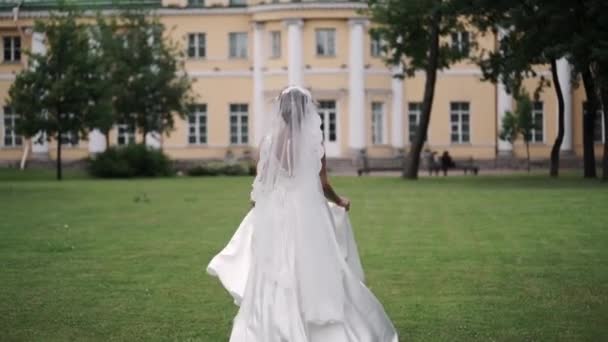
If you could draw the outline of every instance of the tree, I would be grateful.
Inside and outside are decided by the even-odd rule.
[[[412,179],[417,179],[421,152],[427,137],[427,133],[431,115],[435,89],[437,71],[448,67],[454,62],[465,57],[468,49],[453,49],[450,43],[450,35],[462,29],[463,24],[460,20],[458,7],[456,1],[442,0],[422,0],[418,1],[400,0],[370,0],[367,13],[378,26],[371,30],[371,34],[385,42],[384,50],[386,55],[385,60],[388,65],[399,65],[403,67],[404,73],[401,77],[414,75],[417,70],[424,70],[426,77],[424,95],[421,115],[415,138],[403,176]]]
[[[119,85],[114,84],[111,77],[115,64],[113,56],[119,43],[115,38],[115,29],[98,13],[96,26],[89,26],[89,33],[92,39],[92,44],[91,53],[97,68],[102,71],[102,76],[95,85],[97,88],[96,94],[98,98],[99,105],[91,117],[87,120],[90,130],[97,129],[104,135],[106,148],[110,147],[110,143],[109,138],[110,132],[114,127],[118,119],[113,107],[113,97],[116,89]]]
[[[174,113],[183,119],[192,101],[190,94],[191,82],[184,70],[182,54],[177,46],[163,37],[165,28],[156,17],[150,17],[143,11],[126,11],[118,18],[114,18],[108,23],[99,16],[100,40],[105,58],[109,59],[109,70],[113,102],[113,110],[116,120],[138,129],[145,145],[149,133],[165,134],[174,128]]]
[[[538,76],[534,68],[543,65],[550,65],[554,88],[558,101],[558,132],[551,151],[550,175],[556,177],[559,172],[559,158],[565,130],[564,123],[565,104],[557,68],[557,60],[566,56],[568,51],[562,40],[570,34],[568,23],[571,15],[563,10],[567,0],[555,0],[551,2],[537,1],[537,5],[530,2],[516,2],[505,0],[479,0],[469,7],[474,10],[471,14],[472,20],[481,31],[497,33],[499,26],[507,33],[500,37],[498,49],[488,52],[476,60],[483,72],[485,79],[494,83],[503,82],[508,90],[520,88],[525,78]],[[544,78],[540,77],[537,92],[549,83]]]
[[[587,13],[589,17],[590,23],[594,29],[593,38],[594,44],[591,49],[592,69],[594,78],[597,80],[597,89],[598,97],[602,104],[603,128],[602,134],[604,138],[603,147],[602,170],[602,181],[608,181],[608,22],[603,19],[603,15],[608,9],[608,5],[605,1],[593,0],[588,0],[589,6]]]
[[[526,147],[527,165],[528,172],[530,172],[530,154],[529,145],[535,129],[538,129],[538,125],[534,122],[532,101],[530,97],[523,89],[520,93],[519,90],[516,95],[516,100],[517,104],[515,112],[506,112],[503,118],[502,127],[500,134],[501,139],[508,141],[513,144],[520,137],[522,138]]]
[[[594,126],[598,111],[600,107],[597,92],[597,85],[592,72],[592,51],[594,44],[594,18],[590,15],[588,6],[590,2],[589,0],[578,1],[572,2],[567,10],[572,14],[572,19],[570,28],[573,33],[567,37],[571,56],[570,59],[575,68],[576,72],[580,73],[587,98],[583,118],[583,144],[584,178],[597,178],[595,154]]]
[[[541,47],[548,64],[558,56],[565,56],[573,67],[573,74],[580,75],[587,99],[583,119],[583,157],[585,178],[596,178],[596,166],[594,146],[594,126],[599,108],[600,98],[598,89],[607,88],[603,86],[602,67],[602,55],[605,55],[605,37],[607,30],[604,15],[608,5],[603,0],[582,0],[578,1],[560,0],[532,0],[526,1],[494,0],[459,0],[470,4],[469,8],[474,8],[473,17],[477,20],[509,28],[524,36],[535,35],[537,39],[530,39],[531,43]],[[608,161],[606,161],[606,172],[608,175]],[[552,153],[558,153],[555,145]]]
[[[48,45],[46,54],[27,54],[35,67],[24,70],[18,74],[9,91],[9,103],[20,117],[18,130],[24,135],[30,137],[42,131],[41,139],[55,139],[57,146],[56,166],[58,180],[62,180],[62,146],[65,140],[69,138],[76,140],[87,135],[87,120],[94,117],[99,103],[96,96],[97,84],[101,75],[90,52],[90,39],[86,29],[86,25],[78,22],[78,13],[68,7],[60,13],[52,13],[49,19],[36,22],[34,31],[46,33]]]

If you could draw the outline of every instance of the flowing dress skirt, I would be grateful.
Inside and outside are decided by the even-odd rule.
[[[327,292],[327,300],[322,300],[324,294],[313,293],[325,289],[312,285],[312,294],[309,286],[306,290],[306,284],[317,280],[314,273],[315,255],[311,254],[304,257],[298,254],[301,249],[298,244],[306,244],[306,235],[283,238],[282,258],[271,254],[278,276],[263,270],[269,269],[255,263],[256,234],[260,224],[266,221],[255,218],[261,210],[254,208],[247,214],[228,244],[207,266],[207,272],[218,278],[240,308],[233,324],[230,342],[397,342],[398,338],[394,327],[380,303],[364,284],[364,275],[348,214],[343,208],[328,203],[328,215],[333,222],[335,245],[335,254],[341,258],[339,271],[340,291],[333,293]],[[318,307],[320,311],[305,315]],[[272,238],[280,239],[279,235],[275,232]],[[319,277],[323,277],[323,270],[319,270]],[[298,261],[298,257],[309,260]],[[335,318],[325,319],[328,315]]]

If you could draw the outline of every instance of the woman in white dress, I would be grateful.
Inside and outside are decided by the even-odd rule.
[[[398,340],[396,330],[379,302],[364,284],[363,273],[347,214],[350,202],[335,193],[327,180],[320,119],[310,93],[301,87],[287,87],[277,98],[267,124],[268,130],[260,144],[260,157],[251,195],[254,205],[225,249],[216,256],[206,268],[209,273],[218,277],[240,307],[233,324],[230,342],[394,342]]]

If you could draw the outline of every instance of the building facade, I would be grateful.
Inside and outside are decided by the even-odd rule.
[[[381,43],[371,38],[368,32],[372,23],[359,12],[366,7],[364,2],[338,1],[291,1],[255,2],[248,0],[135,0],[152,9],[166,26],[168,38],[183,45],[186,57],[186,71],[192,78],[198,105],[186,120],[178,120],[174,131],[165,136],[147,140],[154,146],[161,146],[170,157],[177,159],[221,159],[229,152],[237,155],[254,150],[264,128],[264,117],[272,100],[287,84],[308,87],[320,106],[327,158],[349,158],[364,147],[370,156],[390,156],[410,146],[420,114],[425,78],[423,73],[402,80],[393,76],[400,72],[399,68],[385,65],[381,55]],[[520,157],[526,154],[520,142],[513,145],[499,139],[501,116],[516,105],[503,86],[481,81],[481,71],[470,61],[466,60],[438,73],[435,98],[427,142],[428,148],[441,151],[446,150],[456,157],[492,160],[502,155]],[[0,66],[0,161],[15,161],[21,158],[25,144],[32,144],[30,158],[54,158],[55,142],[28,142],[17,135],[13,129],[17,118],[6,102],[9,88],[17,72],[29,66],[24,49],[45,52],[44,35],[32,31],[34,20],[46,18],[55,1],[33,0],[10,6],[0,5],[0,34],[3,54]],[[574,156],[582,156],[582,125],[584,90],[570,86],[571,69],[566,61],[559,61],[559,73],[566,100],[566,130],[562,150]],[[534,120],[542,127],[534,133],[531,154],[533,158],[547,159],[557,132],[557,102],[553,89],[549,85],[534,105]],[[107,139],[96,130],[85,140],[65,136],[65,159],[79,159],[104,150]],[[490,34],[483,35],[470,30],[452,35],[450,43],[456,49],[468,49],[473,38],[481,49],[496,49],[498,38]],[[138,141],[141,137],[127,127],[118,124],[108,137],[111,144],[121,145]],[[596,143],[599,157],[604,122],[598,115]],[[90,2],[111,12],[112,0]],[[540,67],[537,76],[551,79],[549,67]],[[532,92],[539,82],[539,78],[526,80],[526,87]]]

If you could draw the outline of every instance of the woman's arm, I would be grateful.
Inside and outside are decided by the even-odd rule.
[[[343,207],[348,211],[350,207],[350,202],[347,198],[341,197],[335,192],[329,181],[327,173],[326,164],[326,158],[324,154],[322,158],[322,165],[320,173],[320,178],[324,194],[327,199],[333,202],[339,206]]]

